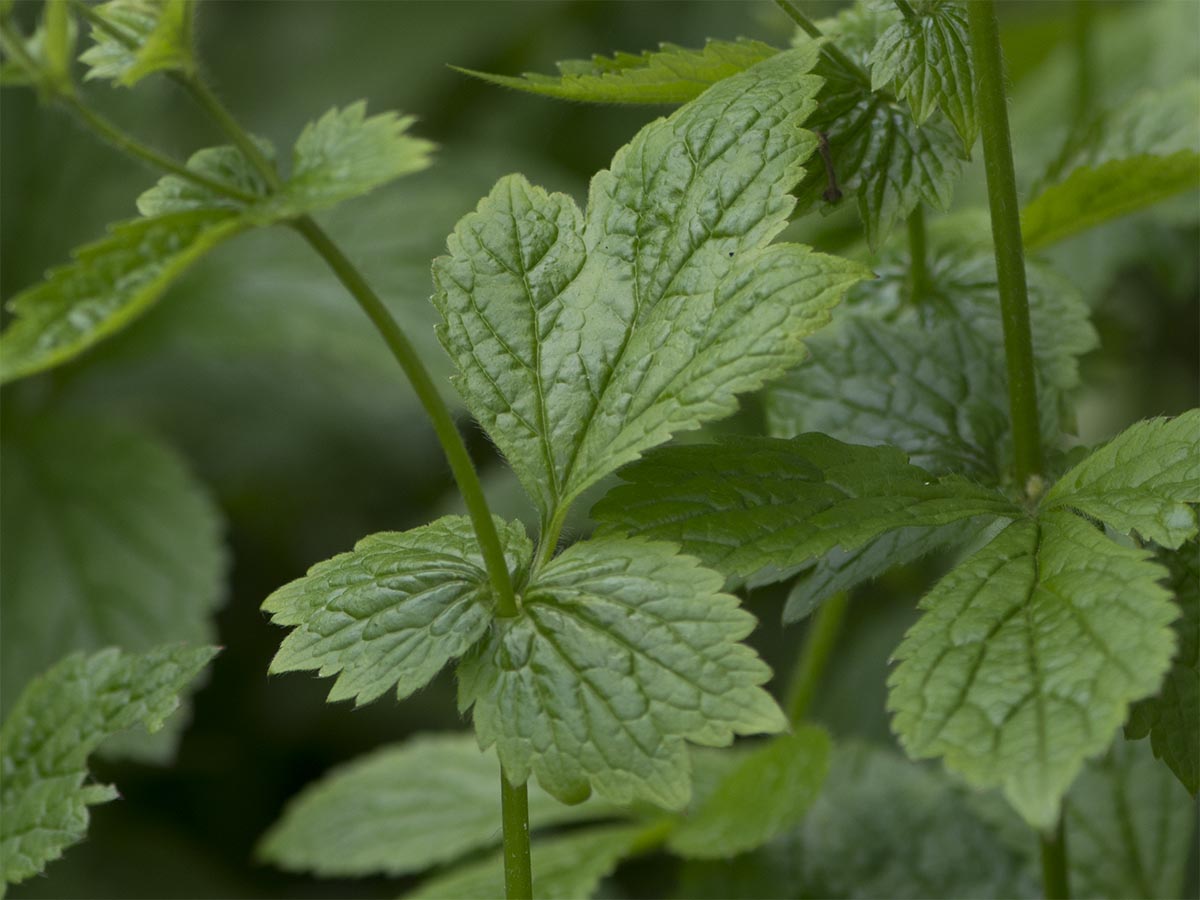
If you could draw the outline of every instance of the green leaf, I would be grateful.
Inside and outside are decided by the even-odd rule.
[[[1026,248],[1039,249],[1182,192],[1200,187],[1200,131],[1196,123],[1196,110],[1200,103],[1200,81],[1189,80],[1169,90],[1143,92],[1098,122],[1093,131],[1094,138],[1056,165],[1054,175],[1068,173],[1043,189],[1022,211],[1022,230]]]
[[[210,643],[216,636],[212,616],[223,595],[225,564],[219,510],[172,449],[135,429],[91,420],[46,416],[34,419],[15,417],[0,443],[0,491],[5,499],[0,509],[0,608],[6,627],[0,630],[0,706],[10,710],[20,691],[35,676],[68,653],[114,646],[130,651],[144,651],[168,642]],[[161,759],[173,749],[174,729],[169,729],[149,740],[141,735],[122,750]]]
[[[566,835],[534,841],[531,848],[532,894],[536,900],[578,900],[592,896],[601,880],[612,872],[621,858],[637,850],[642,843],[656,843],[661,827],[651,825],[620,825],[583,829]],[[427,881],[416,890],[406,895],[407,900],[460,900],[465,897],[505,897],[503,852],[499,852],[479,862],[461,867]]]
[[[1145,746],[1118,740],[1108,754],[1089,764],[1070,791],[1065,809],[1072,895],[1079,897],[1137,898],[1185,896],[1183,892],[1189,851],[1193,849],[1195,806],[1171,775],[1153,759]]]
[[[485,634],[493,613],[493,599],[483,559],[468,517],[450,516],[410,531],[379,533],[360,540],[353,550],[313,566],[306,575],[273,592],[262,605],[277,625],[294,626],[270,665],[271,673],[316,669],[322,677],[338,674],[328,698],[330,702],[353,698],[358,705],[370,702],[394,687],[400,700],[427,684],[449,660],[462,655]],[[496,521],[511,569],[518,574],[527,564],[533,550],[521,524]]]
[[[44,100],[73,93],[74,87],[71,71],[72,56],[77,36],[77,26],[67,7],[66,0],[48,0],[43,4],[42,18],[32,35],[26,38],[15,27],[11,33],[17,48],[5,48],[4,58],[0,63],[0,86],[35,86]]]
[[[459,708],[474,707],[474,721],[483,747],[496,744],[502,765],[514,784],[526,780],[532,772],[547,791],[564,802],[580,802],[594,789],[616,804],[643,798],[668,808],[682,808],[691,794],[686,740],[706,746],[726,746],[736,734],[779,731],[786,727],[781,711],[761,686],[771,671],[741,640],[753,629],[754,620],[732,596],[720,593],[722,577],[677,554],[673,545],[632,539],[600,539],[574,544],[540,570],[522,592],[522,616],[494,621],[489,636],[459,666]]]
[[[400,875],[419,871],[500,842],[498,786],[501,770],[494,754],[481,751],[472,733],[418,736],[400,745],[389,746],[332,771],[291,800],[281,819],[265,835],[257,851],[260,858],[290,871],[310,871],[322,877],[365,876],[375,874]],[[617,810],[595,802],[565,807],[532,784],[529,793],[529,825],[533,831],[553,825],[612,816]]]
[[[571,198],[537,189],[519,176],[507,176],[449,238],[450,255],[434,261],[435,302],[445,321],[439,335],[460,369],[459,387],[471,411],[499,446],[547,521],[598,479],[673,434],[735,411],[736,394],[754,389],[799,361],[805,354],[801,339],[828,321],[829,309],[849,286],[866,274],[860,266],[791,244],[764,246],[785,224],[793,203],[785,189],[799,178],[816,142],[798,127],[812,110],[817,81],[805,75],[815,61],[816,47],[780,54],[718,84],[668,118],[645,127],[592,182],[586,218]]]
[[[1179,614],[1158,582],[1164,573],[1146,552],[1114,544],[1084,520],[1063,511],[1050,511],[1036,520],[1019,520],[942,579],[920,605],[926,613],[908,633],[894,656],[901,662],[889,679],[893,728],[913,758],[943,756],[948,767],[979,788],[1000,787],[1018,812],[1034,827],[1045,830],[1057,820],[1059,801],[1088,758],[1105,750],[1127,714],[1130,703],[1156,691],[1170,663],[1175,643],[1169,624]]]
[[[1046,509],[1072,507],[1103,521],[1122,533],[1135,532],[1166,547],[1177,547],[1197,533],[1197,513],[1188,503],[1200,503],[1200,408],[1170,419],[1160,418],[1138,422],[1083,459],[1050,488],[1041,505]]]
[[[1200,792],[1200,549],[1193,543],[1171,552],[1159,552],[1170,573],[1169,585],[1183,614],[1174,624],[1179,646],[1172,665],[1158,694],[1135,705],[1125,728],[1126,738],[1139,739],[1149,736],[1154,755],[1166,763],[1191,794]]]
[[[109,237],[75,251],[73,263],[50,271],[43,282],[16,295],[7,305],[15,317],[0,337],[0,383],[48,369],[69,360],[138,317],[197,260],[219,244],[245,229],[247,225],[227,210],[203,210],[130,221],[113,226]]]
[[[626,483],[614,489],[594,508],[593,517],[621,531],[674,542],[708,566],[730,576],[757,584],[783,579],[837,548],[852,551],[886,533],[915,526],[933,528],[977,516],[1017,517],[1022,511],[997,492],[955,477],[940,480],[908,462],[903,452],[890,447],[853,446],[819,434],[807,434],[793,440],[742,438],[724,444],[675,446],[661,449],[620,472]]]
[[[140,195],[137,200],[138,212],[148,218],[183,212],[226,209],[244,211],[247,204],[176,175],[165,175],[151,188]],[[269,188],[262,177],[245,158],[241,151],[231,145],[200,149],[189,158],[186,165],[188,169],[253,197],[265,198]],[[258,143],[265,156],[273,159],[274,151],[268,142],[259,139]]]
[[[452,67],[464,73],[501,86],[554,98],[581,102],[665,104],[682,103],[692,100],[713,84],[738,73],[778,53],[776,48],[755,40],[740,38],[736,41],[708,40],[702,50],[689,49],[662,42],[658,51],[645,51],[640,54],[619,52],[610,57],[595,55],[589,60],[558,61],[559,77],[526,72],[520,77],[505,76]]]
[[[778,737],[746,754],[701,802],[694,804],[668,839],[666,848],[679,855],[691,858],[714,858],[729,857],[755,848],[797,824],[817,797],[829,768],[831,741],[825,729],[801,724],[794,734]]]
[[[162,71],[194,72],[196,65],[191,47],[195,0],[109,0],[93,8],[92,13],[104,21],[104,27],[94,23],[91,32],[94,44],[79,57],[90,69],[86,79],[109,79],[129,88],[148,75]]]
[[[216,648],[186,648],[168,645],[144,654],[126,654],[111,648],[89,656],[73,654],[30,683],[0,726],[0,761],[4,776],[0,796],[5,814],[0,819],[0,874],[4,883],[18,883],[44,870],[46,864],[60,857],[65,849],[84,838],[89,820],[88,806],[117,798],[114,786],[86,782],[88,756],[109,736],[139,725],[154,732],[178,706],[178,694],[216,654]]]

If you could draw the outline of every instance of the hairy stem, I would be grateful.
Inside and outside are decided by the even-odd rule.
[[[980,120],[1003,327],[1014,450],[1015,472],[1019,486],[1024,490],[1034,475],[1039,475],[1042,465],[1036,387],[1026,279],[1000,42],[994,0],[977,0],[966,4],[971,48],[975,66]]]
[[[528,812],[528,785],[524,782],[518,787],[511,786],[503,770],[500,777],[503,832],[503,849],[506,896],[509,900],[532,900],[532,885]]]
[[[790,722],[794,725],[798,724],[805,718],[827,664],[832,655],[842,628],[848,603],[848,595],[845,591],[832,595],[813,615],[805,641],[796,663],[788,693],[787,710]]]
[[[264,154],[258,145],[240,125],[220,100],[202,79],[177,73],[173,73],[178,81],[230,139],[267,183],[272,192],[279,190],[282,183],[275,166]]]
[[[1043,889],[1046,900],[1069,900],[1070,896],[1065,827],[1065,810],[1060,813],[1059,821],[1053,833],[1040,835],[1040,847],[1043,878]]]
[[[821,52],[847,72],[870,86],[870,77],[864,68],[853,60],[835,45],[829,42],[822,45]],[[775,0],[777,6],[810,37],[821,38],[823,34],[813,21],[808,17],[790,0]]]
[[[918,204],[914,209],[908,220],[908,234],[910,257],[908,277],[911,302],[918,303],[928,294],[930,282],[928,268],[925,220],[922,206]]]

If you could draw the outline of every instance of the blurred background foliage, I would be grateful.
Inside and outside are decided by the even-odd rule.
[[[267,678],[266,667],[282,635],[258,609],[267,593],[371,531],[408,528],[457,507],[448,471],[401,374],[354,304],[293,233],[259,232],[217,251],[135,325],[68,367],[5,388],[4,436],[46,410],[134,424],[171,444],[212,494],[223,518],[230,567],[217,626],[223,651],[195,702],[173,765],[99,760],[98,777],[119,784],[123,799],[94,809],[88,840],[12,895],[18,897],[391,897],[411,883],[401,880],[320,881],[279,872],[254,862],[253,845],[290,797],[330,767],[413,733],[462,727],[446,675],[402,706],[385,699],[362,709],[324,703],[328,684],[306,675]],[[324,109],[366,97],[372,110],[398,109],[419,116],[418,132],[441,145],[434,167],[323,217],[331,233],[362,266],[443,380],[450,367],[433,338],[429,267],[454,225],[503,174],[520,170],[534,181],[582,198],[589,177],[658,110],[561,104],[494,88],[447,69],[447,63],[490,72],[552,71],[554,60],[742,35],[784,45],[792,28],[773,4],[756,0],[476,2],[239,2],[203,3],[197,25],[202,58],[219,91],[247,126],[283,147]],[[1085,361],[1078,434],[1086,444],[1104,439],[1135,419],[1198,406],[1198,207],[1191,194],[1055,246],[1049,256],[1087,293],[1103,343]],[[114,221],[134,215],[133,199],[156,177],[99,144],[60,112],[39,108],[32,91],[5,90],[0,108],[0,294],[7,299]],[[884,703],[888,657],[915,616],[915,601],[946,561],[934,560],[901,570],[855,594],[847,627],[812,713],[839,738],[891,745]],[[1000,4],[1010,73],[1017,166],[1026,197],[1058,153],[1074,114],[1073,49],[1078,3],[1012,2]],[[1143,90],[1199,75],[1200,5],[1193,0],[1094,4],[1095,104],[1108,108]],[[606,896],[784,896],[799,854],[838,853],[838,841],[869,847],[870,827],[843,834],[832,826],[732,864],[684,865],[664,856],[627,863],[604,887]],[[909,840],[935,810],[949,810],[922,839],[921,852],[965,862],[982,838],[954,817],[964,815],[963,799],[931,768],[893,795],[869,792],[907,764],[850,748],[830,783],[857,785],[864,824],[881,801],[917,810],[901,831]],[[177,157],[221,140],[172,84],[153,78],[133,91],[89,83],[88,101]],[[778,625],[786,586],[752,592],[746,601],[763,623],[751,640],[776,669],[780,693],[806,627]],[[917,896],[936,887],[883,869],[853,886],[833,872],[806,873],[809,889],[828,896]],[[858,219],[845,210],[796,222],[787,236],[833,252],[861,252]],[[473,449],[500,515],[526,515],[517,487],[480,433],[468,426]],[[975,867],[958,889],[1003,895],[1029,891],[1028,873]],[[12,465],[5,484],[4,555],[14,552],[26,518]],[[956,194],[956,209],[983,205],[979,148]],[[758,403],[751,397],[721,431],[759,428]],[[814,16],[836,13],[838,3],[808,2]],[[3,649],[22,639],[8,617]],[[18,15],[33,20],[38,4],[18,1]]]

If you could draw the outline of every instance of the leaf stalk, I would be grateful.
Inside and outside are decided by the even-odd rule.
[[[922,204],[917,204],[908,220],[909,262],[908,278],[911,303],[920,303],[928,294],[930,287],[930,279],[928,265],[925,221]]]
[[[848,604],[848,593],[843,591],[835,594],[823,603],[813,616],[801,651],[796,663],[788,693],[787,708],[789,721],[794,727],[805,719],[829,660],[832,656],[843,625]]]
[[[1065,825],[1065,809],[1060,814],[1058,824],[1052,832],[1040,834],[1040,848],[1045,900],[1069,900],[1070,896]]]
[[[527,781],[516,787],[511,785],[503,770],[500,775],[503,834],[503,849],[506,896],[509,900],[532,900],[532,884],[528,808],[528,787]]]
[[[835,45],[827,41],[821,48],[821,52],[833,62],[850,74],[869,86],[871,81],[870,77],[866,70]],[[790,0],[775,0],[778,7],[809,36],[815,39],[824,38],[823,34],[811,19],[806,15]]]

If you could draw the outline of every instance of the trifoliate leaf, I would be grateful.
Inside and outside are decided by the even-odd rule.
[[[292,800],[281,818],[264,837],[257,854],[263,859],[287,870],[312,872],[323,877],[408,874],[453,860],[473,850],[498,844],[502,836],[498,826],[500,767],[494,753],[481,751],[473,734],[424,735],[381,750],[332,771]],[[534,786],[529,788],[529,825],[533,831],[553,825],[612,816],[617,811],[596,801],[567,807]]]
[[[612,538],[576,543],[541,569],[523,591],[521,616],[493,621],[490,634],[459,666],[459,703],[462,710],[474,705],[474,722],[483,746],[495,744],[507,775],[517,784],[534,774],[544,789],[564,802],[580,802],[594,789],[617,804],[642,799],[676,809],[688,802],[690,787],[686,740],[706,746],[726,746],[735,734],[781,731],[787,725],[777,705],[760,686],[771,671],[741,640],[753,629],[754,619],[729,595],[720,593],[722,578],[664,543]]]
[[[68,653],[112,647],[142,652],[167,642],[208,643],[216,637],[212,616],[222,597],[225,564],[218,509],[176,454],[157,440],[126,427],[89,420],[48,417],[32,419],[14,417],[0,445],[4,463],[0,470],[0,556],[0,614],[7,626],[0,630],[0,706],[8,711],[27,682]],[[172,750],[174,728],[148,739],[141,734],[121,738],[123,752],[160,758]]]
[[[1200,81],[1189,81],[1169,90],[1144,92],[1097,123],[1092,138],[1056,166],[1055,181],[1041,191],[1022,211],[1022,235],[1027,248],[1038,249],[1200,185],[1200,129],[1195,111],[1200,105]]]
[[[219,209],[244,210],[247,204],[176,175],[166,175],[159,180],[155,186],[141,194],[137,200],[138,211],[147,218],[181,212]],[[241,151],[232,146],[219,146],[199,150],[186,161],[188,169],[243,193],[251,198],[265,198],[268,188],[262,177],[245,158]],[[274,151],[270,144],[260,139],[258,143],[265,156],[272,159]]]
[[[216,649],[167,646],[142,654],[126,654],[110,648],[88,657],[80,653],[69,657],[29,684],[0,726],[0,764],[4,775],[0,794],[4,815],[0,819],[0,874],[4,883],[18,883],[38,873],[85,835],[89,819],[88,806],[117,798],[114,786],[87,782],[87,758],[107,737],[138,725],[156,731],[178,706],[178,694],[215,655]]]
[[[943,756],[947,766],[978,788],[1000,787],[1018,812],[1035,828],[1046,829],[1057,820],[1059,802],[1087,758],[1105,750],[1127,715],[1129,704],[1157,690],[1175,649],[1170,623],[1179,614],[1158,582],[1165,574],[1146,552],[1117,545],[1082,519],[1063,511],[1049,511],[1036,520],[1019,520],[943,578],[920,604],[925,613],[895,652],[900,664],[889,679],[893,728],[913,758]]]
[[[934,0],[920,5],[915,17],[902,19],[885,30],[870,53],[869,62],[873,92],[893,85],[898,97],[909,102],[916,124],[923,125],[937,109],[941,110],[957,130],[967,152],[973,146],[978,133],[973,71],[965,12],[957,3]]]
[[[885,533],[914,526],[933,528],[978,516],[1018,517],[1022,511],[999,493],[954,476],[940,480],[908,462],[904,454],[894,448],[849,445],[820,434],[808,434],[791,441],[763,438],[743,438],[717,445],[685,445],[660,449],[620,472],[627,483],[614,489],[594,508],[593,517],[619,531],[674,542],[709,566],[727,575],[763,583],[788,577],[836,548],[854,550]]]
[[[815,430],[851,443],[894,444],[909,454],[913,462],[935,473],[957,472],[987,483],[1001,483],[1010,465],[1011,443],[1007,374],[1003,362],[1003,336],[991,250],[980,250],[966,241],[932,239],[929,257],[930,288],[919,300],[908,296],[907,262],[889,258],[879,267],[881,278],[856,287],[834,325],[808,341],[813,356],[770,389],[766,398],[769,432],[783,438]],[[1069,409],[1067,396],[1079,383],[1077,357],[1096,345],[1096,334],[1088,320],[1088,309],[1077,291],[1045,265],[1029,265],[1030,305],[1043,437],[1049,446],[1058,439]]]
[[[704,800],[689,810],[667,841],[668,849],[681,856],[692,858],[714,858],[729,857],[755,848],[798,823],[816,798],[829,768],[831,744],[828,734],[819,727],[803,725],[792,734],[776,738],[745,755]]]
[[[7,305],[15,317],[0,337],[0,383],[47,369],[69,360],[141,315],[185,270],[214,247],[248,227],[229,210],[203,210],[130,221],[113,226],[109,237],[75,251],[75,261],[50,271],[43,282],[16,295]]]
[[[161,71],[193,72],[195,68],[192,46],[192,30],[195,0],[109,0],[92,8],[93,15],[103,20],[104,26],[94,22],[91,34],[95,44],[80,56],[80,60],[89,66],[88,79],[105,78],[129,88],[148,75]]]
[[[339,675],[328,696],[330,702],[352,698],[359,704],[370,702],[395,686],[398,698],[404,699],[432,679],[448,661],[463,654],[485,634],[493,612],[493,598],[483,559],[469,518],[452,516],[409,531],[374,534],[358,542],[353,550],[313,566],[306,575],[276,590],[262,605],[277,625],[296,626],[283,642],[271,665],[271,673],[318,669],[321,676]],[[533,550],[521,524],[496,522],[511,570],[518,574],[526,565]]]
[[[520,176],[505,177],[449,239],[450,256],[434,261],[435,301],[446,322],[439,334],[462,374],[458,385],[471,410],[507,457],[546,520],[560,512],[586,487],[673,434],[735,411],[735,394],[756,388],[803,358],[801,339],[822,325],[845,289],[866,274],[860,266],[794,245],[764,246],[785,224],[793,203],[785,188],[796,181],[816,142],[798,127],[812,110],[817,81],[806,75],[817,55],[814,48],[782,53],[718,84],[670,117],[648,125],[593,179],[586,217],[569,197],[536,189]]]
[[[1155,761],[1144,745],[1118,740],[1108,754],[1088,764],[1071,790],[1064,808],[1072,896],[1079,897],[1128,898],[1182,897],[1189,852],[1194,846],[1195,805],[1169,772]]]
[[[1152,419],[1135,424],[1092,453],[1062,476],[1051,488],[1042,502],[1043,509],[1074,507],[1124,533],[1136,531],[1144,537],[1166,547],[1176,547],[1197,533],[1197,513],[1189,504],[1200,503],[1200,408],[1169,419]]]
[[[558,99],[587,102],[664,104],[681,103],[694,99],[714,83],[738,73],[779,52],[776,48],[755,40],[741,38],[736,41],[708,40],[703,49],[694,50],[663,42],[658,50],[634,54],[619,52],[610,57],[595,55],[589,60],[558,61],[559,77],[526,72],[518,78],[463,69],[459,71],[498,85]]]
[[[1193,542],[1175,551],[1159,553],[1159,557],[1167,566],[1170,573],[1169,585],[1183,614],[1175,623],[1178,647],[1172,666],[1158,694],[1135,705],[1125,728],[1126,738],[1139,739],[1149,736],[1154,755],[1164,761],[1192,795],[1200,791],[1200,550]]]
[[[614,825],[578,830],[565,835],[533,841],[531,848],[532,894],[535,900],[579,900],[591,897],[602,879],[611,873],[623,857],[637,851],[644,844],[653,845],[660,840],[661,825]],[[406,900],[460,900],[465,897],[478,898],[505,896],[503,853],[498,853],[479,862],[463,866],[431,879],[406,896]]]

